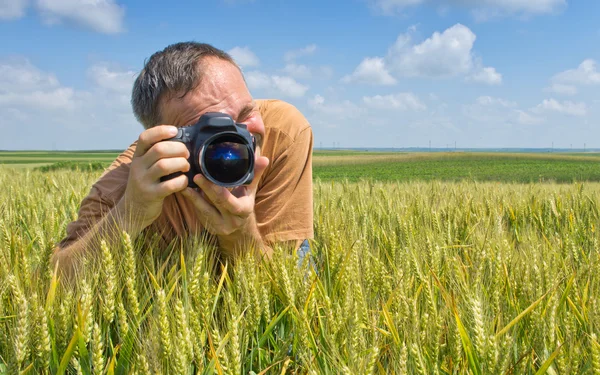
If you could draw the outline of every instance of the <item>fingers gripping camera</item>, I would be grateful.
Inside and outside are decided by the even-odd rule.
[[[248,130],[245,124],[235,123],[229,115],[218,112],[208,112],[201,116],[197,123],[191,126],[179,128],[176,136],[164,141],[174,141],[184,143],[190,152],[190,156],[188,160],[190,164],[190,169],[187,173],[189,187],[197,187],[192,178],[197,174],[202,174],[211,182],[224,187],[233,187],[251,183],[254,177],[254,171],[255,151],[256,147],[254,138]],[[174,178],[184,173],[178,172],[160,178],[163,181]]]

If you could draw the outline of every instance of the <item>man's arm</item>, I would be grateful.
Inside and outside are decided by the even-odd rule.
[[[71,232],[85,228],[85,233],[68,233],[69,242],[57,248],[52,258],[53,264],[58,261],[59,267],[69,275],[74,274],[78,261],[85,255],[95,253],[102,238],[112,243],[124,229],[133,238],[160,216],[164,197],[187,188],[187,178],[185,174],[161,183],[160,177],[177,172],[189,171],[189,152],[184,144],[176,142],[160,142],[177,134],[177,128],[170,126],[156,126],[145,131],[140,135],[130,164],[125,191],[121,199],[112,207],[104,202],[98,193],[89,195],[82,203],[80,210],[79,225],[75,225]]]

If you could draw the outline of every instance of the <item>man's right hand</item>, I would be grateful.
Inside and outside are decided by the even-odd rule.
[[[140,134],[132,160],[126,190],[120,204],[127,218],[133,221],[138,230],[142,230],[158,218],[161,212],[164,198],[176,192],[184,190],[188,185],[188,179],[186,175],[181,175],[175,178],[160,182],[161,177],[177,172],[188,172],[190,167],[188,160],[189,152],[186,146],[179,142],[160,142],[173,137],[177,134],[177,128],[169,125],[159,125],[146,130]]]

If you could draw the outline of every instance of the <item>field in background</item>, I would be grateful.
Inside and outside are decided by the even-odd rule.
[[[378,181],[394,181],[433,180],[454,181],[463,180],[521,182],[527,183],[545,181],[559,182],[600,181],[600,154],[594,153],[571,154],[565,153],[522,153],[444,152],[424,153],[346,151],[326,151],[316,150],[313,155],[313,169],[315,178],[323,180],[339,180],[358,181],[362,179],[370,179]],[[0,152],[0,165],[18,168],[83,169],[100,170],[108,166],[120,153],[113,151],[96,151],[94,152]]]

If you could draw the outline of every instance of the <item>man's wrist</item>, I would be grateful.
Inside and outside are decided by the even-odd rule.
[[[217,235],[219,246],[224,255],[228,257],[231,257],[251,251],[257,256],[270,258],[273,250],[266,244],[262,237],[258,228],[255,216],[252,213],[248,218],[246,225],[238,230],[228,235]]]
[[[128,202],[124,196],[119,201],[112,211],[111,216],[120,231],[124,231],[128,233],[132,239],[135,237],[153,222],[148,223],[144,222],[142,213],[135,209],[134,205]]]

